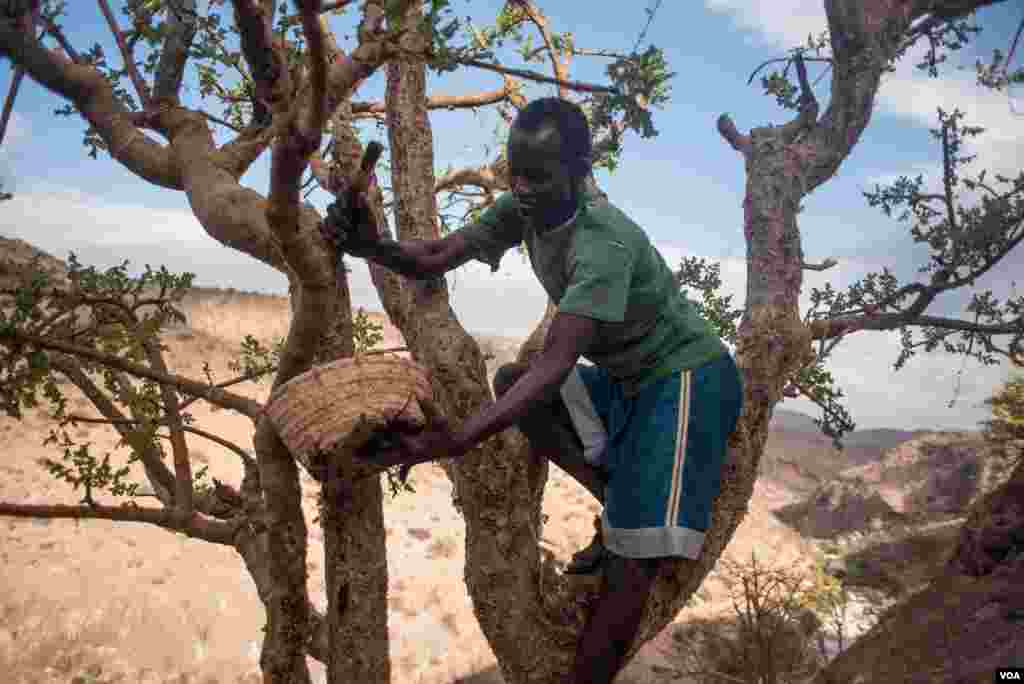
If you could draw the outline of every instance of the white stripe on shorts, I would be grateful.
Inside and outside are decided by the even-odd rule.
[[[678,525],[679,509],[682,493],[682,482],[684,473],[690,406],[690,389],[692,372],[687,370],[680,373],[680,394],[678,408],[678,419],[670,494],[666,512],[665,527],[674,527]]]

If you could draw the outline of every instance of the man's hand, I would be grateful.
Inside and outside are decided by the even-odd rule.
[[[350,254],[359,257],[365,257],[381,242],[364,193],[340,193],[337,200],[327,207],[327,216],[321,224],[320,229],[323,237],[336,251]]]
[[[381,432],[374,436],[356,455],[360,459],[388,468],[398,465],[409,467],[422,463],[443,458],[455,458],[463,455],[468,451],[468,447],[460,443],[444,418],[439,416],[433,419],[429,428],[413,433],[408,425],[398,424],[387,432]]]

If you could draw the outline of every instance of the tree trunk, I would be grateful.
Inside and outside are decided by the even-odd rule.
[[[321,487],[321,523],[324,543],[324,567],[328,606],[326,614],[329,644],[327,667],[327,684],[348,684],[355,682],[370,684],[390,684],[391,675],[387,620],[388,611],[387,598],[388,577],[382,487],[379,477],[350,483],[343,473],[335,473],[337,479],[330,480]],[[337,273],[338,295],[334,322],[324,339],[317,363],[352,357],[355,351],[352,329],[351,303],[345,272],[339,269]]]
[[[448,466],[459,506],[466,520],[466,581],[480,622],[508,683],[560,683],[568,672],[593,594],[593,582],[575,583],[557,572],[549,559],[542,560],[539,548],[542,497],[548,464],[533,462],[523,437],[514,429],[491,438],[465,458]],[[466,420],[492,399],[483,360],[476,342],[460,326],[449,305],[445,281],[423,283],[397,279],[370,268],[389,317],[402,332],[415,359],[432,370],[434,391],[447,416],[455,423]],[[423,65],[399,60],[388,64],[387,108],[392,165],[392,184],[396,198],[396,223],[401,240],[437,237],[432,136],[425,101],[425,74]],[[650,599],[636,649],[672,620],[712,566],[739,523],[753,489],[758,457],[764,444],[770,408],[745,421],[733,440],[733,452],[702,558],[696,562],[681,560],[666,565]],[[536,351],[554,312],[551,306],[523,355]],[[746,382],[748,407],[756,405],[749,391],[759,383]],[[768,384],[772,387],[782,384],[774,377]],[[790,306],[795,313],[796,294]],[[775,319],[762,313],[759,319]]]

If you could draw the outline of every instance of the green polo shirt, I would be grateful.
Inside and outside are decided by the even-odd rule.
[[[584,356],[622,384],[626,396],[634,396],[646,385],[676,370],[693,369],[727,352],[727,348],[693,304],[681,293],[665,260],[637,224],[595,191],[584,192],[577,214],[563,225],[540,232],[520,214],[511,193],[504,194],[474,223],[459,229],[475,250],[475,258],[497,271],[503,252],[525,241],[534,272],[558,310],[599,320],[597,341]]]

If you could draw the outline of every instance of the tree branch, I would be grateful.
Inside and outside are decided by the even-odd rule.
[[[314,209],[299,205],[301,179],[311,155],[319,148],[322,126],[305,134],[294,128],[276,143],[271,168],[271,189],[266,216],[268,224],[276,236],[299,291],[297,299],[300,303],[294,312],[287,342],[283,351],[273,386],[277,386],[307,369],[313,361],[317,347],[326,330],[328,313],[336,296],[337,287],[333,251],[326,249],[319,231],[320,217]],[[322,111],[332,111],[348,97],[357,84],[371,74],[390,55],[385,46],[376,41],[374,27],[379,24],[384,13],[378,3],[370,1],[365,4],[359,32],[360,44],[351,55],[334,63],[326,85],[331,99]],[[322,90],[313,94],[320,99],[329,94]],[[303,229],[298,229],[301,218]],[[406,5],[414,0],[404,0]]]
[[[242,53],[249,65],[255,88],[254,120],[263,125],[268,124],[271,118],[284,113],[288,107],[287,98],[291,86],[288,70],[279,51],[275,49],[272,31],[274,2],[264,6],[255,0],[232,0]]]
[[[558,89],[559,97],[566,99],[568,95],[568,89],[565,84],[569,82],[566,65],[559,59],[546,18],[534,4],[531,0],[518,0],[514,4],[522,9],[531,22],[535,25],[539,32],[551,62],[554,75],[558,83]]]
[[[307,58],[306,63],[311,72],[310,80],[312,88],[311,104],[305,124],[307,128],[306,135],[315,139],[307,155],[318,149],[322,131],[328,119],[327,102],[327,65],[325,37],[321,29],[320,12],[321,0],[296,0],[301,12],[303,29],[307,47]]]
[[[153,444],[141,438],[137,431],[126,429],[125,425],[130,422],[137,424],[140,422],[127,418],[88,376],[72,357],[58,356],[52,362],[54,366],[77,386],[104,418],[103,420],[112,424],[122,438],[133,450],[140,460],[157,496],[166,507],[173,505],[176,488],[174,476],[161,459],[161,454]]]
[[[819,110],[819,104],[814,94],[813,89],[808,80],[805,59],[802,52],[797,52],[794,58],[800,89],[798,125],[802,129],[808,129],[816,123]]]
[[[615,94],[619,91],[615,87],[592,84],[578,81],[565,81],[542,74],[534,71],[510,68],[469,58],[455,59],[455,62],[463,65],[521,78],[537,82],[554,84],[569,90],[584,92],[602,92]]]
[[[475,108],[495,104],[505,100],[517,91],[514,80],[506,76],[504,86],[495,90],[469,95],[437,95],[427,98],[427,108],[432,110],[437,109],[446,109],[451,110],[465,108]],[[382,115],[386,113],[386,108],[384,102],[352,102],[352,111],[354,115]]]
[[[243,129],[221,118],[204,111],[202,113],[206,118],[212,122],[225,127],[237,133],[241,133]],[[225,146],[230,144],[229,142]]]
[[[722,114],[717,121],[717,129],[720,134],[734,149],[742,154],[746,157],[750,155],[751,151],[751,141],[748,135],[740,134],[731,118],[728,114]]]
[[[1024,320],[1020,319],[1007,323],[995,324],[984,324],[958,319],[920,315],[908,315],[904,313],[891,313],[823,319],[811,322],[808,326],[813,339],[829,339],[863,330],[891,330],[907,326],[931,327],[953,331],[990,335],[1024,335]]]
[[[179,514],[186,520],[193,513],[192,495],[194,486],[188,446],[184,436],[184,422],[181,415],[178,397],[174,387],[161,382],[160,389],[165,417],[165,423],[169,428],[175,472],[176,487],[175,492],[175,506]],[[150,366],[163,375],[170,375],[169,371],[159,346],[152,341],[146,341],[145,346]]]
[[[63,32],[57,24],[47,17],[42,17],[46,27],[46,32],[50,34],[55,38],[70,60],[75,63],[81,63],[81,59],[78,53],[70,43]]]
[[[2,336],[16,341],[90,360],[105,366],[160,383],[173,386],[190,395],[199,396],[220,407],[236,411],[251,418],[254,422],[260,420],[264,407],[257,401],[180,376],[172,374],[165,374],[115,356],[84,347],[55,340],[46,339],[19,331],[15,331]]]
[[[0,118],[0,145],[2,145],[13,109],[14,103],[16,99],[20,86],[25,74],[24,68],[16,67],[13,70],[13,76],[10,88],[4,104],[2,115]]]
[[[508,185],[507,175],[502,174],[504,167],[503,158],[481,167],[457,169],[445,174],[436,180],[434,192],[438,193],[467,185],[472,185],[493,192],[507,189]]]
[[[240,456],[244,463],[255,464],[254,459],[241,447],[228,440],[217,435],[191,425],[183,425],[181,429],[187,433],[194,434],[222,446]],[[127,425],[139,425],[143,421],[123,417],[117,418],[94,418],[72,414],[68,416],[68,420],[73,423],[104,424],[116,427]],[[160,425],[167,425],[166,420],[161,420]],[[161,436],[169,438],[169,434]]]
[[[180,521],[173,509],[164,508],[158,509],[140,507],[132,504],[124,504],[118,507],[100,505],[86,506],[62,505],[34,505],[0,502],[0,515],[20,517],[56,519],[102,519],[125,522],[138,522],[150,524],[166,529],[185,533],[190,537],[221,545],[232,545],[234,536],[241,523],[219,521],[196,513],[184,522]]]
[[[110,84],[102,74],[90,66],[75,64],[56,52],[47,50],[30,36],[19,30],[10,22],[0,20],[0,54],[10,59],[39,84],[73,103],[105,142],[112,157],[141,178],[161,187],[178,190],[183,187],[178,168],[171,157],[167,148],[155,142],[125,120],[128,110],[114,97]]]
[[[166,36],[154,80],[154,96],[156,100],[171,98],[177,99],[183,79],[188,56],[197,28],[196,0],[167,0]]]
[[[824,0],[834,64],[830,103],[811,133],[807,148],[814,151],[813,158],[807,160],[806,189],[807,194],[833,176],[842,162],[859,139],[870,119],[879,85],[891,62],[906,47],[904,41],[914,22],[929,14],[946,22],[964,16],[983,6],[994,4],[1000,0],[922,0],[894,3],[849,3],[842,0]]]
[[[211,385],[214,388],[222,389],[245,382],[258,379],[275,371],[276,367],[263,372],[255,372],[245,374]],[[180,409],[184,411],[195,402],[203,397],[194,396],[181,403]]]
[[[110,8],[108,0],[97,0],[100,8],[114,37],[122,55],[125,67],[143,106],[147,107],[151,102],[151,95],[145,82],[139,73],[131,50],[125,41],[124,37]]]

